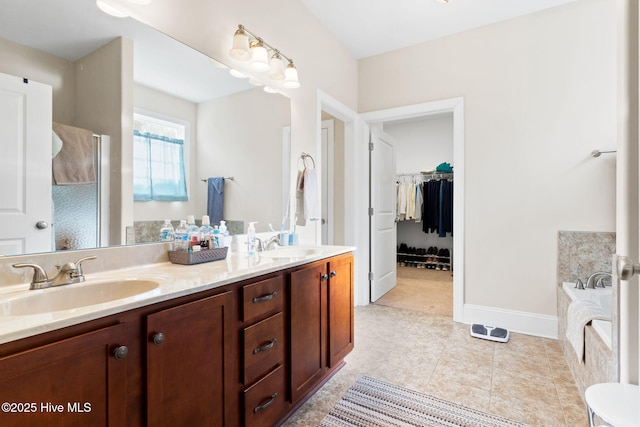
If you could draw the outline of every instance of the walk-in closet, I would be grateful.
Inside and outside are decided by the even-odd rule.
[[[380,304],[452,317],[453,295],[453,204],[453,184],[455,177],[455,166],[453,162],[453,118],[451,114],[440,114],[404,120],[384,123],[383,130],[395,139],[397,206],[397,269],[396,286],[376,302]]]

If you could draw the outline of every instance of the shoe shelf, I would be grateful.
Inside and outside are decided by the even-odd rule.
[[[439,254],[437,248],[434,253],[426,253],[427,250],[419,249],[414,252],[398,251],[397,254],[397,262],[399,266],[409,266],[419,268],[423,268],[441,270],[451,270],[451,257],[448,250],[445,253],[441,252]]]

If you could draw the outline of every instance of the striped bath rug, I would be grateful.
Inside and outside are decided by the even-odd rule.
[[[319,427],[345,427],[349,426],[374,427],[409,426],[460,427],[522,427],[526,425],[502,417],[486,413],[425,394],[394,385],[368,376],[363,376],[350,388],[326,417],[322,421]]]

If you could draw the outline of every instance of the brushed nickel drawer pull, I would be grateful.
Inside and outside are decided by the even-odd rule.
[[[262,302],[267,301],[272,299],[277,295],[277,291],[274,291],[270,294],[269,294],[259,297],[254,297],[252,301],[254,303]]]
[[[274,338],[271,341],[266,344],[260,347],[254,349],[253,352],[254,355],[259,353],[270,349],[274,347],[274,346],[277,342],[277,340],[278,339]]]
[[[272,405],[275,400],[278,396],[278,393],[276,392],[263,404],[260,405],[254,408],[252,412],[257,413],[262,410],[267,408]]]

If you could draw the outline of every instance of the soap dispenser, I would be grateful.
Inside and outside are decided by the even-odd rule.
[[[258,222],[249,222],[249,225],[247,231],[247,246],[249,255],[255,255],[256,251],[256,247],[255,224]]]
[[[220,222],[219,229],[221,234],[226,237],[227,236],[229,235],[225,220],[221,220]]]

